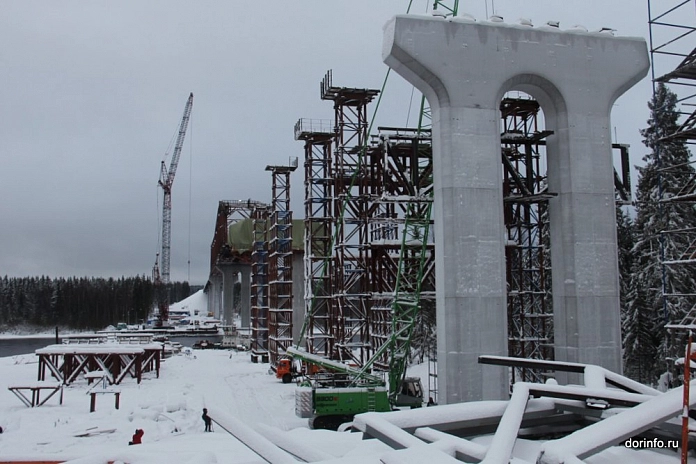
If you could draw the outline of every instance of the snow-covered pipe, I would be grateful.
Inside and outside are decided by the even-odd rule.
[[[558,464],[574,462],[570,458],[582,460],[611,446],[622,443],[627,439],[666,421],[680,413],[683,406],[683,387],[679,387],[668,392],[652,398],[617,415],[608,418],[584,428],[558,440],[550,441],[542,445],[538,460],[538,464]],[[690,406],[696,405],[696,381],[692,381],[689,402]]]
[[[455,457],[461,461],[468,462],[477,462],[483,460],[488,449],[486,446],[437,430],[430,428],[421,428],[416,430],[415,435],[425,441],[432,442],[432,445],[437,447],[452,446],[455,452]],[[509,464],[529,464],[528,462],[514,457],[509,459]]]
[[[454,457],[456,451],[452,444],[442,443],[436,445],[428,444],[386,420],[383,413],[366,413],[358,416],[362,426],[368,433],[396,450],[380,456],[380,462],[384,464],[421,464],[425,462],[452,463],[461,463]]]
[[[663,394],[659,390],[655,389],[608,370],[604,369],[605,380],[610,383],[618,386],[627,390],[631,390],[641,394],[656,396]]]
[[[219,412],[215,412],[211,419],[221,428],[233,436],[253,451],[270,464],[295,464],[299,461],[291,455],[254,430],[249,427],[239,420],[229,415]]]
[[[273,443],[282,449],[306,462],[314,462],[331,460],[336,457],[315,448],[307,446],[289,437],[279,429],[264,424],[260,424],[255,428]]]
[[[422,448],[400,450],[387,453],[379,457],[381,464],[421,464],[426,463],[449,464],[463,464],[459,460],[439,450],[424,445]]]
[[[632,393],[616,389],[603,388],[590,388],[579,386],[568,386],[524,383],[533,394],[544,396],[544,392],[551,396],[559,396],[563,399],[563,395],[574,396],[585,398],[596,398],[605,399],[609,401],[628,403],[641,403],[655,398],[655,396],[642,394]],[[522,383],[515,383],[516,386]]]
[[[356,425],[360,424],[359,428],[371,436],[376,438],[395,449],[409,448],[419,446],[425,446],[424,442],[397,426],[386,420],[383,413],[364,413],[355,417],[354,422]]]
[[[415,436],[425,441],[430,442],[435,445],[445,444],[454,446],[455,451],[458,455],[454,456],[467,461],[481,461],[486,455],[487,447],[453,435],[428,427],[425,427],[415,430]]]
[[[606,388],[605,372],[607,370],[595,365],[587,365],[584,370],[584,384],[587,388],[604,389]]]
[[[529,389],[526,383],[516,383],[508,405],[501,419],[494,436],[488,448],[485,458],[480,464],[496,464],[509,462],[529,398]]]
[[[476,426],[483,424],[490,425],[497,424],[505,411],[508,401],[479,401],[475,402],[458,403],[433,407],[394,411],[384,415],[385,420],[411,433],[420,427],[433,427],[440,430],[458,429]],[[526,410],[530,417],[541,417],[555,414],[555,402],[549,398],[531,399]],[[354,417],[353,425],[356,430],[366,432],[361,418],[363,414]]]
[[[505,356],[481,355],[478,361],[487,364],[507,366],[514,366],[535,368],[544,367],[549,370],[568,372],[585,372],[585,367],[592,366],[602,371],[607,382],[626,391],[649,395],[658,395],[662,393],[658,390],[642,384],[604,368],[599,366],[569,362],[516,358]]]

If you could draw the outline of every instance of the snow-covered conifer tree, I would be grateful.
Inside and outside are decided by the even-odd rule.
[[[635,245],[633,249],[633,268],[624,323],[624,356],[627,373],[635,375],[642,381],[655,382],[659,373],[667,369],[666,358],[673,353],[675,341],[671,340],[664,327],[666,323],[679,321],[696,301],[696,299],[677,295],[696,292],[696,265],[676,264],[683,256],[691,242],[690,234],[683,232],[696,227],[696,217],[692,203],[673,201],[665,201],[676,196],[694,173],[693,167],[689,164],[690,154],[683,141],[668,137],[678,130],[677,96],[661,83],[648,105],[651,110],[647,128],[642,130],[643,142],[651,151],[643,159],[645,166],[637,167],[639,174],[636,196]]]

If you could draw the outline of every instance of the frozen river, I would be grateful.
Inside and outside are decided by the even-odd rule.
[[[33,353],[35,350],[51,344],[55,343],[55,337],[50,336],[36,337],[25,337],[0,338],[0,357],[14,356],[17,355]]]

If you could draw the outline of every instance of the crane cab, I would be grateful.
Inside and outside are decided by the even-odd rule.
[[[297,377],[315,374],[320,371],[320,367],[314,364],[305,362],[289,357],[283,357],[277,361],[276,365],[271,367],[275,374],[276,378],[281,379],[283,383],[290,383]]]
[[[406,377],[401,384],[400,390],[396,396],[395,407],[404,407],[417,408],[422,406],[424,400],[423,389],[420,377]]]
[[[278,360],[278,361],[274,369],[275,371],[276,378],[281,379],[283,383],[290,383],[297,374],[295,371],[293,364],[292,359],[288,358],[282,358]]]

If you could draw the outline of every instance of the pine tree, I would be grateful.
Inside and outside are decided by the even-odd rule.
[[[617,205],[616,209],[617,231],[618,261],[620,284],[620,298],[621,318],[624,322],[626,315],[626,311],[630,286],[630,280],[633,270],[633,248],[635,244],[635,235],[633,222],[628,214],[622,209],[620,205]]]
[[[626,371],[645,382],[655,382],[660,372],[664,371],[666,358],[673,348],[668,340],[665,323],[679,321],[695,302],[686,298],[663,298],[664,295],[691,293],[696,286],[696,267],[683,265],[662,265],[666,261],[678,260],[689,245],[688,235],[671,232],[696,227],[696,215],[691,205],[679,202],[663,202],[676,195],[695,171],[689,163],[690,153],[682,141],[665,137],[675,133],[678,127],[677,96],[661,83],[649,103],[650,115],[647,128],[641,131],[643,143],[652,151],[643,158],[645,165],[637,168],[639,175],[636,196],[635,245],[633,249],[633,271],[628,294],[624,324],[624,339]]]

